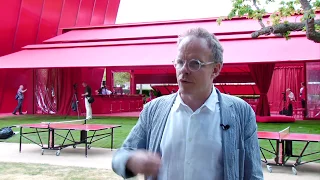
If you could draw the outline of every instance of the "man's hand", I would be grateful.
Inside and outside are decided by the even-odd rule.
[[[161,159],[159,155],[152,152],[150,152],[142,150],[138,150],[130,157],[127,163],[127,168],[135,174],[141,174],[149,176],[155,176],[158,174],[160,167],[161,163]]]

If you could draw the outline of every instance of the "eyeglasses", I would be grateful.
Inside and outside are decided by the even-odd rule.
[[[187,63],[188,67],[191,71],[197,71],[203,66],[210,65],[208,64],[212,64],[215,62],[208,62],[204,63],[199,60],[193,59],[191,60]],[[180,59],[176,59],[178,60],[174,60],[173,63],[175,68],[178,69],[178,70],[183,68],[187,61],[184,61]]]

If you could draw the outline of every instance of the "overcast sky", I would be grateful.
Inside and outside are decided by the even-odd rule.
[[[224,16],[228,14],[231,8],[231,0],[121,0],[119,8],[116,22],[117,24],[128,23],[144,22],[159,21],[176,20],[183,19],[192,19],[214,17]],[[269,12],[274,10],[276,5],[266,7]]]

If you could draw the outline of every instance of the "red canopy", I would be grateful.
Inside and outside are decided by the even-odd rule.
[[[211,33],[215,33],[222,44],[224,49],[224,64],[254,63],[273,62],[312,61],[316,61],[320,60],[320,44],[307,40],[303,32],[292,32],[290,41],[272,36],[263,36],[256,39],[252,39],[250,33],[258,29],[259,25],[256,21],[244,18],[236,18],[232,20],[223,21],[220,26],[216,23],[216,18],[207,19],[148,23],[112,25],[100,27],[89,27],[64,29],[63,34],[45,41],[44,44],[25,46],[22,51],[5,56],[0,57],[0,68],[47,68],[70,67],[118,67],[165,66],[172,65],[172,61],[176,55],[176,39],[178,34],[190,27],[202,27],[208,29]],[[297,17],[288,17],[293,20]],[[263,21],[269,20],[264,17]]]
[[[216,21],[217,18],[211,18],[191,20],[166,21],[164,22],[155,22],[132,24],[124,24],[110,25],[106,27],[92,27],[76,28],[64,29],[63,31],[69,33],[65,33],[59,36],[48,39],[45,43],[62,43],[70,42],[91,41],[96,41],[139,39],[143,39],[150,38],[154,39],[165,38],[176,38],[178,34],[182,32],[191,27],[200,27],[204,28],[213,33],[220,36],[225,35],[229,36],[235,34],[239,35],[240,34],[246,35],[252,32],[261,28],[259,24],[256,20],[248,19],[244,17],[242,18],[234,18],[231,20],[224,20],[220,26]],[[292,16],[287,18],[288,21],[293,21],[293,22],[297,20],[297,16]],[[269,21],[268,16],[262,19],[265,24]],[[319,13],[315,15],[318,19],[320,15]]]
[[[136,40],[120,42],[115,41],[109,42],[97,42],[93,43],[89,42],[83,43],[59,44],[48,44],[28,46],[19,52],[0,57],[0,68],[45,68],[68,67],[96,67],[119,66],[145,66],[172,65],[172,61],[176,54],[176,42],[172,39],[152,40]],[[320,45],[308,40],[303,36],[297,36],[288,41],[282,38],[260,38],[258,39],[244,38],[221,40],[224,48],[224,64],[275,62],[298,61],[311,61],[320,59]]]

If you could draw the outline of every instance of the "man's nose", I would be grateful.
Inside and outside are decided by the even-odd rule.
[[[188,62],[185,62],[183,66],[180,70],[181,73],[185,74],[189,74],[190,72],[190,70],[188,66]]]

